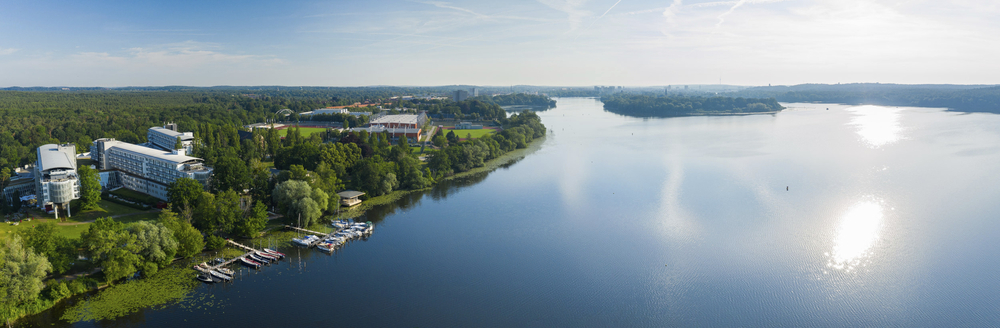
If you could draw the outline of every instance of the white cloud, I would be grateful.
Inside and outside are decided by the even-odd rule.
[[[174,69],[195,69],[214,64],[244,64],[267,65],[284,64],[283,60],[273,56],[245,55],[229,54],[212,50],[220,47],[216,44],[187,41],[186,42],[148,47],[138,47],[127,49],[126,54],[114,55],[104,52],[83,52],[72,55],[71,58],[79,64],[104,65],[112,65],[118,67],[158,67]]]
[[[0,48],[0,55],[9,55],[14,53],[20,50],[21,49],[11,48]]]

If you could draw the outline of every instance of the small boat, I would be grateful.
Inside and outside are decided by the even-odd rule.
[[[266,259],[261,257],[259,257],[253,254],[249,255],[249,257],[255,261],[262,264],[267,265],[271,262]]]
[[[267,248],[262,249],[266,252],[277,255],[281,257],[285,257],[285,254],[278,252],[274,250]]]
[[[222,267],[224,268],[219,268],[215,270],[218,271],[221,273],[231,276],[234,274],[234,271],[230,269],[226,268]]]
[[[263,258],[273,262],[274,261],[278,261],[278,257],[261,252],[257,251],[259,252],[255,252],[255,256],[256,255]]]
[[[209,270],[211,271],[207,271],[214,277],[220,279],[224,281],[231,281],[232,277],[221,273],[217,271],[213,270]]]
[[[255,268],[259,268],[261,265],[261,264],[257,262],[250,259],[248,259],[245,257],[239,259],[242,261],[240,262],[247,266]]]
[[[332,244],[327,243],[325,244],[321,244],[317,245],[317,248],[323,251],[328,252],[332,252],[336,247],[336,246]]]
[[[204,274],[199,274],[197,277],[198,280],[203,282],[206,283],[214,283],[215,281],[211,277]]]
[[[214,263],[219,264],[223,263],[226,261],[222,258],[216,258],[214,261]]]

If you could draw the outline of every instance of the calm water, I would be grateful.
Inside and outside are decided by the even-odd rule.
[[[198,287],[194,296],[214,297],[212,305],[193,308],[178,305],[140,313],[112,322],[82,322],[75,326],[173,326],[211,325],[221,327],[297,326],[379,326],[575,327],[638,326],[1000,326],[1000,237],[1000,115],[960,114],[937,109],[815,104],[784,104],[790,109],[774,115],[637,119],[604,112],[598,99],[563,98],[557,108],[539,113],[552,132],[539,149],[514,164],[491,173],[451,183],[368,214],[377,224],[374,235],[331,256],[312,250],[283,249],[294,259],[244,276],[237,283]],[[49,326],[60,313],[48,313],[24,322],[23,326]]]

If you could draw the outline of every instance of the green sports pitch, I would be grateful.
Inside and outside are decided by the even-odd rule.
[[[485,135],[494,133],[496,130],[488,129],[464,129],[458,130],[452,129],[448,129],[443,133],[447,134],[447,131],[452,131],[460,138],[467,138],[470,133],[473,139],[479,138]]]
[[[327,128],[300,127],[299,130],[300,135],[304,137],[308,137],[312,134],[322,132],[327,130]],[[283,137],[287,136],[289,130],[295,127],[290,127],[288,128],[279,130],[279,136]]]

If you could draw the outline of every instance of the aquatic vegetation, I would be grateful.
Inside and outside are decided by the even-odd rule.
[[[132,313],[145,308],[159,308],[184,299],[188,294],[198,283],[193,277],[196,273],[193,269],[169,267],[162,270],[154,276],[145,279],[135,280],[110,287],[95,296],[80,302],[65,311],[60,319],[72,322],[115,319]]]

